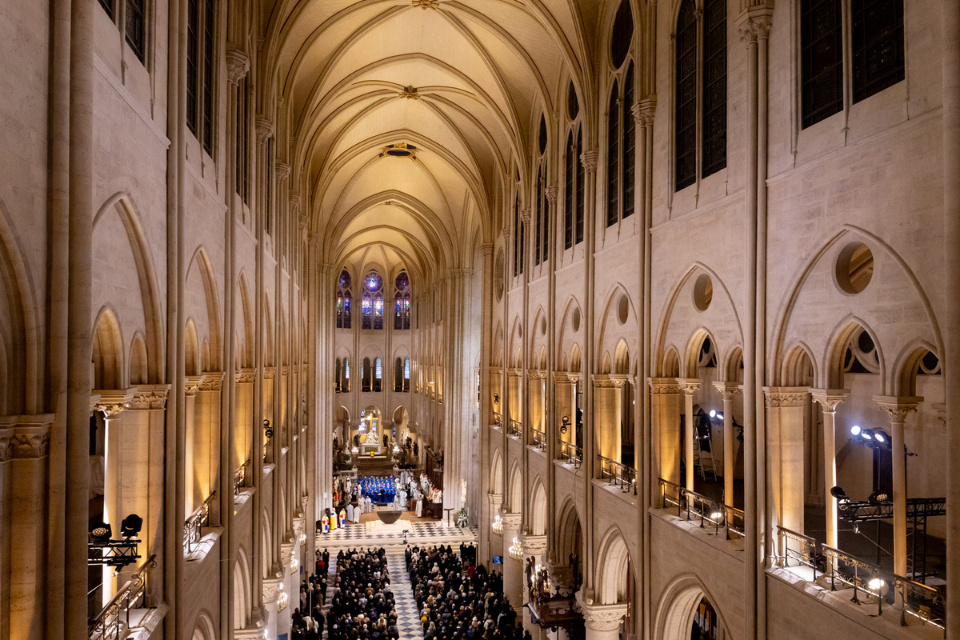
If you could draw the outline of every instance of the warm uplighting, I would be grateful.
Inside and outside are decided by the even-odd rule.
[[[284,590],[282,582],[279,586],[278,599],[277,598],[278,606],[278,611],[283,611],[287,608],[289,599],[287,595]]]

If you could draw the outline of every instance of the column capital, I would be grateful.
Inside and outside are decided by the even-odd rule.
[[[558,194],[559,190],[557,186],[553,185],[546,188],[545,191],[545,195],[550,205],[555,207],[557,202]]]
[[[14,459],[39,459],[49,455],[50,430],[55,418],[55,414],[38,414],[36,415],[6,416],[0,418],[0,462],[4,462]]]
[[[487,495],[488,500],[491,507],[498,508],[503,502],[503,495],[499,493],[495,493],[489,492]]]
[[[189,375],[185,377],[185,383],[184,388],[185,396],[190,397],[194,397],[198,391],[203,380],[203,375]]]
[[[503,240],[504,244],[506,244],[509,238],[509,229],[508,227],[504,227],[501,231],[500,235]]]
[[[677,378],[651,378],[647,379],[653,395],[674,395],[679,394],[684,390]]]
[[[553,379],[556,384],[572,384],[574,381],[579,380],[579,374],[562,371],[554,371],[553,374]]]
[[[531,207],[527,207],[520,210],[519,214],[522,224],[529,224],[531,220]]]
[[[736,396],[738,394],[742,392],[740,384],[735,382],[726,382],[716,381],[712,384],[718,392],[720,392],[721,396],[724,401],[733,400]]]
[[[276,371],[276,367],[263,367],[263,379],[274,379]]]
[[[895,424],[904,422],[907,415],[917,411],[919,403],[923,401],[923,397],[889,396],[882,396],[878,395],[873,397],[874,401],[889,415],[891,423]]]
[[[637,126],[652,126],[655,115],[657,100],[655,96],[642,100],[634,104],[631,110]]]
[[[517,378],[522,376],[522,370],[517,368],[509,368],[507,372],[508,377]]]
[[[265,144],[267,140],[273,137],[274,133],[274,126],[272,122],[265,118],[257,118],[255,122],[257,142],[261,144]]]
[[[492,256],[494,248],[494,243],[484,243],[480,245],[480,252],[482,257]]]
[[[765,398],[765,406],[768,408],[791,407],[802,407],[810,390],[806,387],[763,387]]]
[[[773,12],[772,8],[764,6],[758,6],[747,10],[737,19],[737,26],[741,41],[747,46],[760,40],[764,40],[768,38],[770,29],[772,25]]]
[[[520,541],[523,547],[523,551],[525,555],[545,555],[547,548],[547,535],[534,535],[525,533],[520,536]]]
[[[692,395],[695,392],[701,389],[702,380],[694,378],[678,378],[677,382],[681,387],[684,393]]]
[[[501,512],[501,518],[504,526],[504,530],[513,530],[519,533],[519,529],[521,524],[522,514],[518,513]],[[504,537],[506,538],[506,533]]]
[[[845,399],[850,394],[850,390],[838,389],[809,389],[813,400],[821,404],[823,411],[828,412],[834,412],[837,405]]]
[[[595,150],[588,150],[590,151],[585,151],[581,154],[580,159],[586,172],[596,172],[599,158],[599,151]]]
[[[164,410],[171,385],[165,384],[159,385],[139,385],[132,388],[134,395],[127,408],[133,410]]]
[[[222,385],[224,378],[224,372],[206,372],[201,377],[199,391],[219,391],[222,389]]]
[[[264,578],[262,586],[262,596],[264,605],[277,601],[278,595],[283,581],[279,578]]]
[[[95,393],[100,397],[93,410],[102,412],[105,419],[112,419],[117,417],[117,415],[129,407],[134,398],[133,388],[123,390],[96,390]]]
[[[235,374],[235,379],[236,383],[254,383],[256,378],[256,372],[255,368],[243,368]]]
[[[289,178],[291,171],[290,164],[283,162],[277,162],[275,167],[277,178],[279,182],[284,182]]]
[[[527,372],[527,376],[529,380],[539,380],[546,379],[547,375],[546,371],[541,371],[537,369],[529,369]]]
[[[577,592],[576,598],[583,614],[586,628],[590,630],[611,632],[618,630],[621,622],[627,611],[628,603],[608,605],[593,604],[592,598],[584,599],[582,590]]]
[[[594,388],[614,388],[619,389],[624,387],[628,379],[628,376],[624,374],[593,374],[592,379]]]
[[[250,65],[249,58],[243,51],[235,49],[227,49],[226,54],[227,70],[228,82],[232,85],[237,86],[242,79],[247,75]]]

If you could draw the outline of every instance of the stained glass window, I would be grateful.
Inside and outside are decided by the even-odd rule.
[[[726,15],[726,0],[709,0],[705,3],[703,18],[703,46],[704,50],[702,98],[703,104],[702,129],[702,159],[701,176],[706,177],[726,167],[727,96]]]
[[[343,269],[338,280],[337,305],[337,329],[351,329],[351,291],[350,293],[351,279],[349,273]]]
[[[363,286],[365,290],[362,300],[362,329],[382,330],[383,326],[384,300],[382,292],[383,280],[381,276],[375,271],[371,271],[363,278]]]
[[[372,296],[368,293],[364,293],[362,299],[362,329],[372,329]]]
[[[365,278],[364,282],[366,290],[373,292],[380,290],[382,287],[382,278],[375,272],[370,272]]]
[[[608,143],[607,162],[607,203],[606,222],[607,228],[617,223],[619,219],[619,162],[620,158],[619,145],[619,125],[620,115],[618,95],[619,89],[618,84],[615,80],[610,96],[609,102],[607,139]]]
[[[576,244],[583,242],[584,236],[584,217],[585,169],[581,158],[583,153],[582,128],[578,133],[576,156],[575,163],[577,167],[577,171],[576,217],[575,223],[576,229]]]
[[[383,321],[384,301],[381,292],[374,295],[374,309],[373,328],[376,330],[383,330]]]
[[[402,271],[397,277],[395,281],[396,288],[395,301],[395,308],[394,329],[399,330],[410,329],[409,320],[409,278],[406,272]]]
[[[127,0],[126,11],[126,41],[142,64],[145,60],[145,21],[144,0]]]
[[[853,0],[851,8],[852,21],[853,87],[853,99],[855,103],[865,99],[903,80],[905,75],[903,0]]]
[[[574,225],[573,221],[575,213],[574,208],[574,197],[576,186],[575,175],[576,177],[576,171],[575,167],[576,163],[574,142],[572,130],[568,135],[567,141],[565,149],[566,153],[565,160],[565,186],[564,209],[564,249],[570,249],[573,245],[573,239]]]
[[[694,0],[683,0],[680,10],[676,33],[675,159],[675,183],[677,191],[696,183],[696,143],[697,105],[697,22],[696,9]]]
[[[801,72],[802,94],[802,127],[809,127],[840,111],[843,106],[843,74],[842,13],[840,0],[804,0],[801,4]]]
[[[626,218],[633,214],[635,209],[635,166],[636,162],[635,143],[635,121],[632,111],[634,100],[634,67],[631,61],[625,77],[621,108],[622,128],[622,218]]]
[[[540,265],[542,253],[541,250],[542,237],[543,217],[543,208],[542,204],[543,196],[542,167],[538,171],[536,181],[537,193],[536,191],[535,210],[535,264]]]

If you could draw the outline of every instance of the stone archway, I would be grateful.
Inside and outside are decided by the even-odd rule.
[[[717,606],[717,601],[708,591],[701,581],[695,575],[684,575],[674,580],[665,590],[658,606],[655,619],[654,636],[660,640],[689,640],[698,606],[704,598],[711,604],[716,614],[716,626],[723,631],[718,637],[729,637],[729,629],[722,613]]]

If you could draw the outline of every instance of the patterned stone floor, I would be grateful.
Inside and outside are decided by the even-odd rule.
[[[389,526],[377,520],[348,525],[327,534],[317,534],[317,548],[340,548],[354,546],[366,546],[373,545],[403,549],[405,539],[412,545],[439,544],[458,544],[462,542],[475,542],[477,538],[477,527],[461,528],[436,521],[422,522],[401,520]]]

